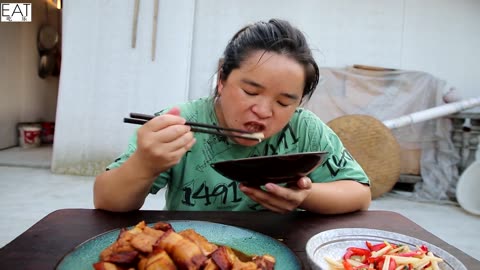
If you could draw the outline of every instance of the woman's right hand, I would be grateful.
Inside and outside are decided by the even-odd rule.
[[[144,175],[156,176],[162,172],[167,170],[177,164],[183,156],[194,144],[196,140],[190,130],[190,126],[185,125],[186,120],[180,116],[180,112],[178,108],[173,108],[165,114],[156,117],[146,123],[138,129],[137,136],[137,149],[134,154],[139,160],[142,167],[141,169]]]

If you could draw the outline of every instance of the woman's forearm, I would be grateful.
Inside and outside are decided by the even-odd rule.
[[[324,214],[338,214],[352,212],[360,210],[367,210],[371,201],[371,195],[369,186],[360,183],[352,180],[340,180],[335,182],[323,183],[314,183],[312,187],[312,191],[300,206],[299,208],[309,211]]]
[[[106,171],[97,176],[94,185],[94,204],[95,208],[118,212],[123,212],[140,209],[142,206],[154,180],[158,176],[142,168],[140,160],[134,154],[118,168]]]

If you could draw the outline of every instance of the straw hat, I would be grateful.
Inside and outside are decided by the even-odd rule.
[[[388,128],[380,121],[368,115],[347,115],[331,120],[327,125],[338,135],[346,148],[350,153],[362,167],[370,179],[370,183],[372,198],[376,198],[391,190],[399,178],[400,174],[400,147],[396,139]]]

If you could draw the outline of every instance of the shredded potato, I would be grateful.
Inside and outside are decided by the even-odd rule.
[[[329,264],[330,270],[420,270],[424,269],[433,270],[441,270],[438,264],[444,260],[437,257],[424,245],[418,246],[413,249],[406,245],[398,245],[387,242],[379,243],[374,244],[366,241],[366,247],[348,247],[342,259],[334,259],[329,257],[325,257],[326,262]]]

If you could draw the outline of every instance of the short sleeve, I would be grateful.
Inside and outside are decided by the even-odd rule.
[[[137,147],[137,133],[135,130],[135,132],[131,137],[129,140],[128,146],[127,150],[123,153],[113,162],[109,165],[106,168],[106,170],[114,169],[119,167],[136,151]],[[150,190],[150,193],[155,194],[161,189],[166,186],[169,177],[169,173],[168,171],[159,175],[155,180]]]
[[[137,148],[137,132],[135,131],[133,135],[130,138],[128,144],[127,150],[123,153],[109,165],[105,169],[108,170],[120,167],[136,150]]]
[[[369,181],[368,177],[358,162],[353,157],[344,146],[339,137],[324,123],[309,111],[305,111],[306,120],[302,122],[308,126],[302,128],[307,131],[305,135],[306,137],[305,151],[325,151],[329,153],[324,159],[321,165],[311,173],[309,175],[313,182],[330,182],[347,179],[357,181],[361,183],[369,185]]]

